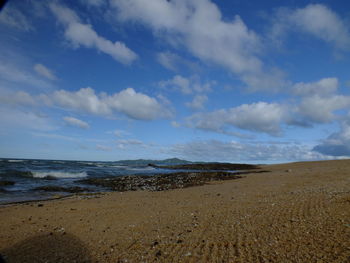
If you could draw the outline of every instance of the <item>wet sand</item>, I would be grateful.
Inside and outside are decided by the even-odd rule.
[[[75,196],[64,199],[9,205],[0,207],[0,253],[7,262],[255,262],[350,262],[350,160],[337,161],[310,162],[263,166],[262,169],[272,171],[267,173],[247,174],[244,178],[233,180],[214,182],[201,186],[157,192],[142,191],[80,196]]]

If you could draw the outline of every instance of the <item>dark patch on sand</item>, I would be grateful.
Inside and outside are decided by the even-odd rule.
[[[154,176],[137,175],[102,178],[90,178],[77,181],[79,183],[106,187],[114,191],[121,191],[119,192],[128,191],[145,190],[154,191],[161,191],[179,188],[184,188],[206,184],[208,182],[213,181],[230,180],[242,178],[241,174],[253,173],[251,172],[239,172],[235,173],[225,172],[181,172],[177,173],[163,174],[152,175]],[[266,171],[255,171],[260,173]]]

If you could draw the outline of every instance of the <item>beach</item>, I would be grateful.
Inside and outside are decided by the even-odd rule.
[[[350,160],[338,160],[336,161],[304,162],[261,166],[265,173],[246,173],[239,179],[209,182],[204,185],[163,191],[135,191],[80,194],[55,200],[41,201],[4,205],[0,206],[0,253],[6,262],[255,262],[350,262]]]

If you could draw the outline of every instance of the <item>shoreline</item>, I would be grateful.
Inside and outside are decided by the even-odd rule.
[[[14,201],[8,201],[0,202],[0,206],[6,204],[38,201],[56,199],[55,196],[70,196],[73,194],[80,194],[84,195],[91,194],[95,194],[103,192],[118,192],[143,190],[148,191],[163,191],[180,188],[184,188],[206,184],[211,181],[215,181],[239,179],[247,173],[262,173],[267,171],[261,169],[257,166],[237,164],[214,163],[216,164],[195,164],[196,166],[200,165],[202,169],[194,170],[193,164],[187,165],[178,165],[166,169],[174,170],[174,172],[167,173],[141,174],[122,175],[118,176],[96,177],[91,177],[73,181],[78,185],[68,187],[49,184],[44,184],[39,187],[32,188],[28,195],[28,200],[21,200],[17,201],[18,197],[15,192],[4,192],[14,195]],[[5,186],[10,182],[13,186],[15,181],[1,181]],[[46,196],[38,197],[32,197],[36,193],[38,194],[42,193]],[[251,170],[239,170],[239,168],[247,168]],[[236,169],[234,172],[229,169]],[[20,199],[25,199],[23,195]],[[157,168],[164,169],[162,166]],[[180,169],[184,171],[176,171]],[[209,168],[206,170],[203,168]]]
[[[162,191],[145,191],[107,192],[102,195],[85,199],[75,195],[61,199],[0,206],[0,254],[9,262],[34,262],[39,256],[42,261],[55,262],[128,262],[293,262],[346,262],[350,257],[350,178],[350,160],[337,161],[296,163],[262,166],[271,172],[246,174],[244,178],[237,180],[213,181],[200,186]]]

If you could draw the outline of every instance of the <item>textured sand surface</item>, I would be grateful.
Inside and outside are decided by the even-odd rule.
[[[338,161],[314,162],[264,166],[271,173],[253,174],[237,180],[217,182],[202,186],[161,192],[149,192],[143,191],[105,194],[98,197],[90,198],[76,196],[68,199],[12,205],[0,207],[0,252],[7,262],[254,262],[350,262],[350,160]]]

